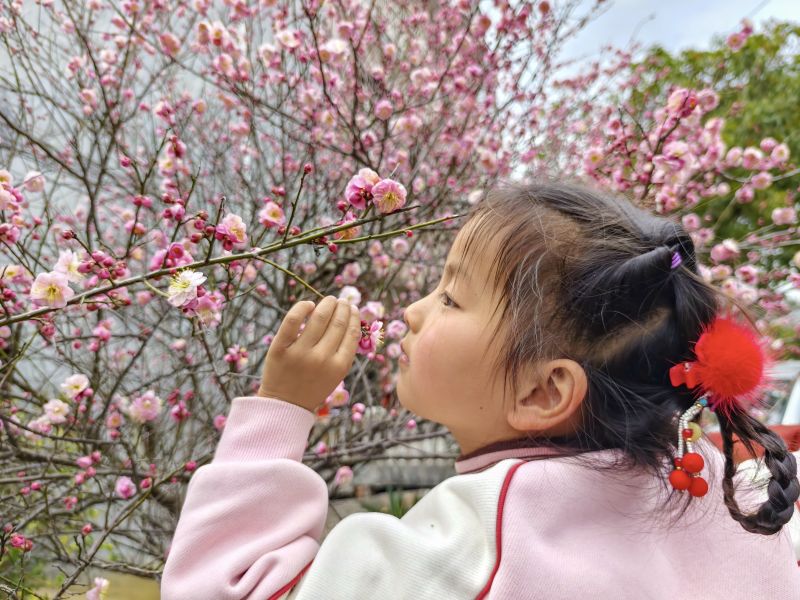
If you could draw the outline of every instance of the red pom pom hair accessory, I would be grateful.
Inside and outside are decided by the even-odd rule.
[[[751,329],[735,322],[731,316],[718,316],[704,331],[695,345],[696,361],[679,363],[669,368],[670,380],[673,386],[685,385],[691,389],[699,387],[701,397],[680,416],[678,428],[678,451],[674,463],[675,468],[669,476],[670,484],[677,490],[688,490],[692,496],[701,497],[708,492],[708,484],[699,474],[705,465],[701,455],[695,452],[693,444],[702,434],[701,426],[693,421],[706,406],[728,418],[737,411],[745,411],[758,403],[768,382],[765,373],[772,360],[763,344]]]

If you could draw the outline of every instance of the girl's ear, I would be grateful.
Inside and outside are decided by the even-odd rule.
[[[507,416],[509,424],[518,431],[545,433],[552,435],[564,435],[572,432],[581,413],[580,408],[588,388],[587,378],[584,369],[575,361],[568,359],[555,359],[544,364],[530,374],[530,379]]]

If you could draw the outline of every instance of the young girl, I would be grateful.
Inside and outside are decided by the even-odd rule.
[[[780,438],[740,408],[760,373],[755,352],[734,330],[712,329],[725,298],[699,276],[692,239],[678,223],[594,191],[566,184],[506,184],[498,186],[474,206],[452,244],[439,287],[404,310],[408,328],[395,391],[401,404],[418,415],[446,425],[461,447],[454,475],[431,490],[401,519],[383,513],[359,513],[344,518],[320,544],[328,506],[328,489],[322,478],[301,462],[317,408],[351,368],[359,336],[357,316],[327,297],[316,306],[300,301],[289,310],[267,355],[259,395],[236,398],[213,460],[193,475],[160,583],[164,600],[238,599],[343,600],[376,599],[784,599],[800,599],[800,572],[786,525],[800,493],[795,459]],[[734,433],[745,444],[763,446],[768,489],[741,489],[731,453]],[[723,454],[703,437],[699,424],[706,407],[716,411],[726,448]],[[724,391],[732,381],[741,397]],[[723,371],[738,360],[735,372]]]

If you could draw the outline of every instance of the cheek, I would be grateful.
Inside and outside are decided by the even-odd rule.
[[[415,380],[442,394],[446,389],[451,391],[463,384],[474,384],[473,378],[478,374],[481,363],[475,337],[470,331],[469,322],[459,322],[456,318],[444,318],[437,326],[427,329],[420,337],[414,347],[414,354],[411,363]]]

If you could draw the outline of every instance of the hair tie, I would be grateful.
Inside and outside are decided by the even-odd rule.
[[[674,489],[689,491],[692,496],[704,496],[708,490],[708,484],[699,474],[705,465],[702,456],[694,451],[693,443],[703,435],[700,425],[694,421],[706,406],[729,419],[734,412],[745,411],[757,402],[767,382],[765,374],[767,365],[771,360],[763,344],[751,329],[736,323],[732,318],[717,316],[709,326],[703,328],[703,332],[695,345],[696,361],[679,363],[670,368],[669,375],[673,386],[685,385],[690,389],[698,387],[702,396],[680,416],[678,426],[678,450],[669,479]]]
[[[671,269],[674,269],[678,267],[682,262],[682,258],[679,252],[675,251],[672,256]]]

